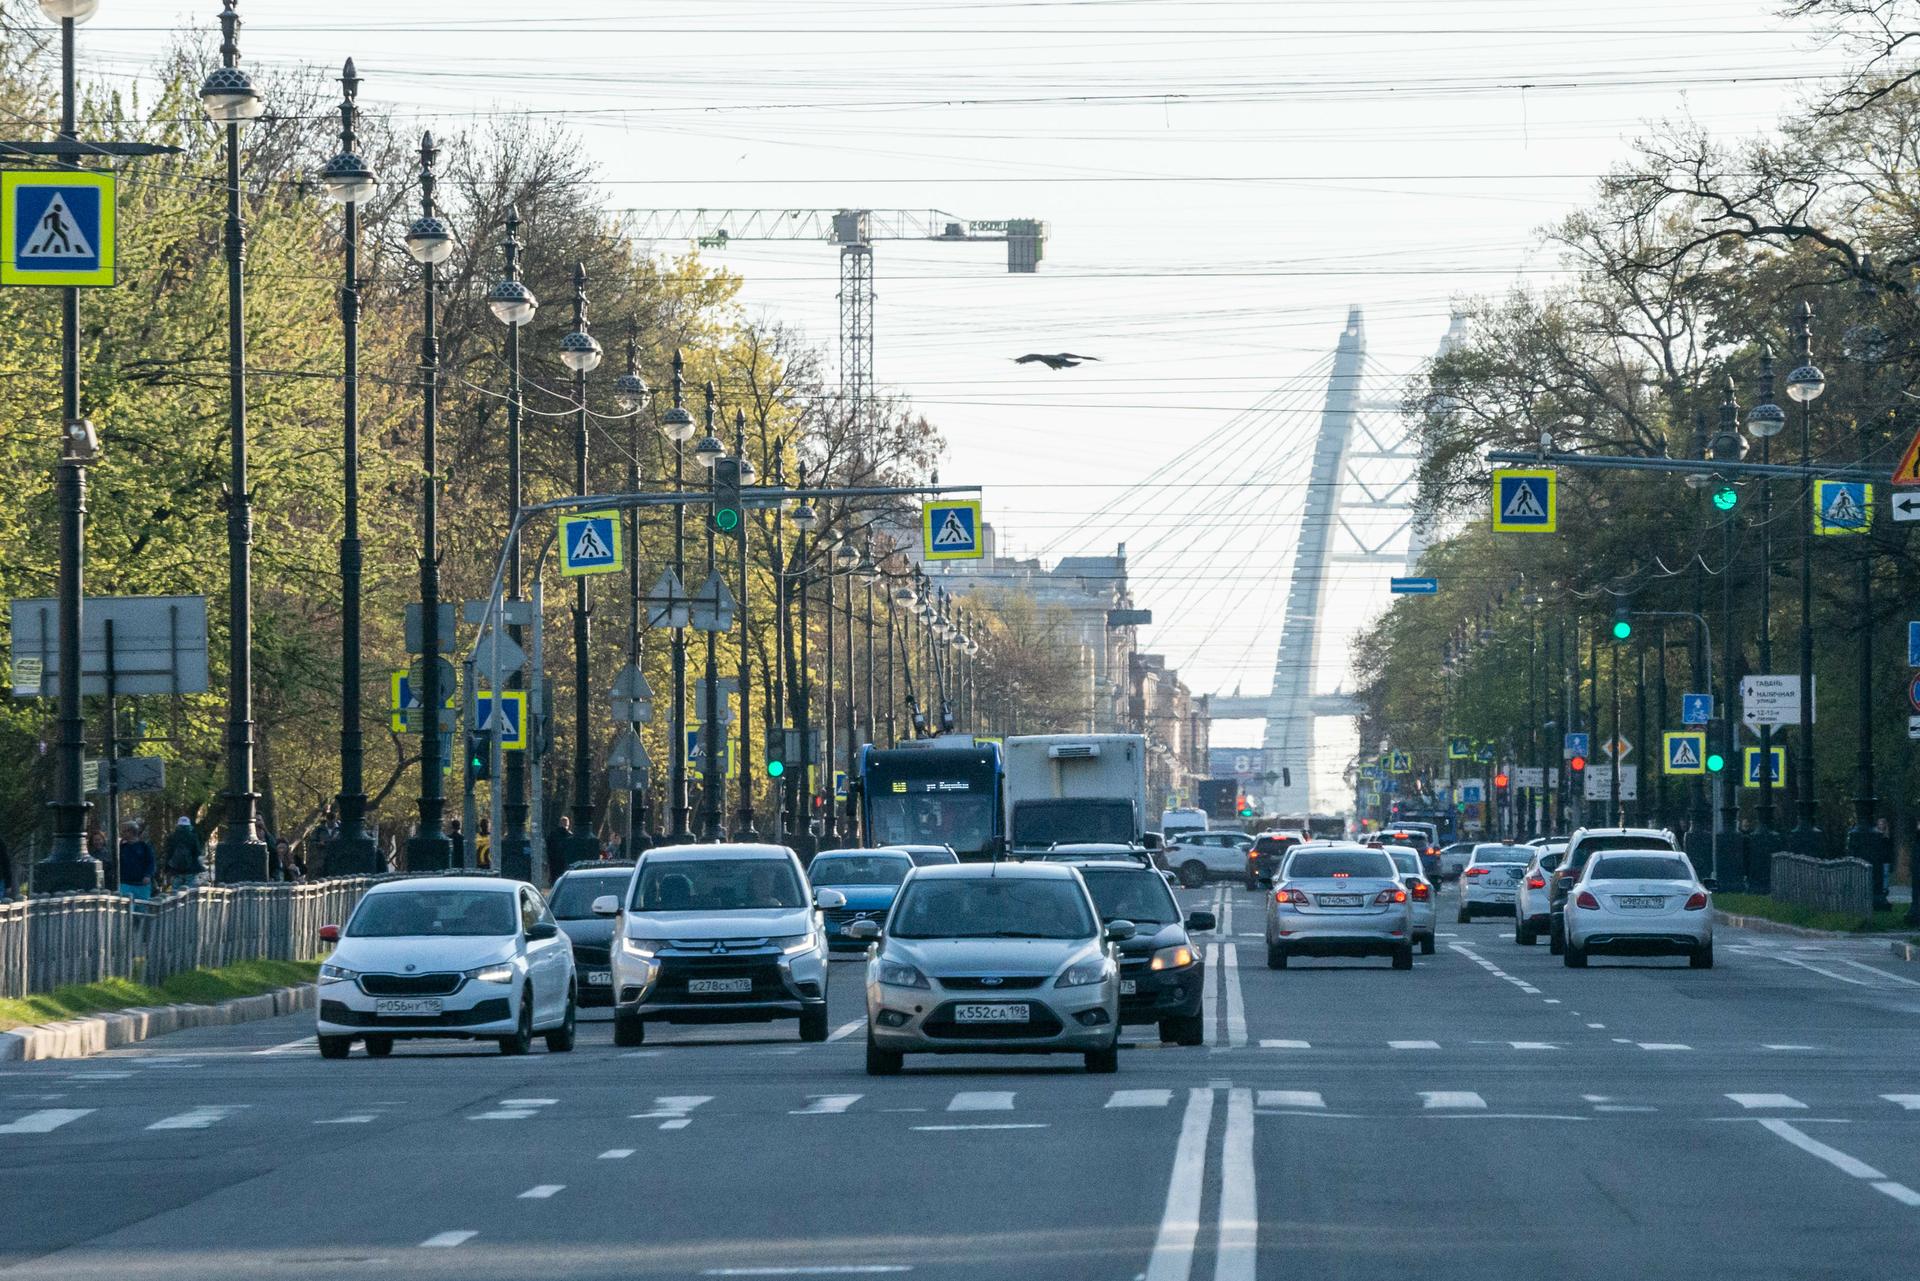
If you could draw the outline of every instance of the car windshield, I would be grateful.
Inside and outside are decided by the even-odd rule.
[[[808,900],[791,865],[784,858],[710,859],[677,859],[644,864],[630,906],[639,911],[718,911],[804,907]]]
[[[609,895],[617,896],[624,891],[631,877],[630,870],[617,873],[565,874],[553,887],[550,904],[553,915],[560,920],[584,919],[593,915],[591,905],[597,898]]]
[[[501,889],[398,890],[366,895],[350,919],[344,935],[359,938],[511,936],[518,931],[519,921],[514,894]]]
[[[1596,860],[1589,874],[1589,880],[1676,880],[1689,881],[1693,879],[1690,870],[1684,861],[1676,857],[1651,855],[1634,856],[1622,855],[1609,855]]]
[[[1327,851],[1305,850],[1294,854],[1285,872],[1289,879],[1303,879],[1345,877],[1391,878],[1394,874],[1393,862],[1385,853],[1380,851]]]
[[[908,851],[909,857],[915,866],[923,866],[953,864],[960,862],[954,851],[942,849],[916,849]]]
[[[816,857],[808,869],[809,878],[814,887],[850,885],[899,885],[913,865],[912,859],[905,855],[865,854],[844,855],[827,855]]]
[[[888,924],[888,933],[895,938],[1024,938],[1071,939],[1091,937],[1096,931],[1084,894],[1077,882],[1064,879],[1008,876],[955,879],[919,880],[905,891]]]
[[[1125,920],[1140,924],[1167,925],[1182,918],[1163,877],[1157,872],[1144,869],[1128,870],[1082,869],[1082,875],[1103,921]]]

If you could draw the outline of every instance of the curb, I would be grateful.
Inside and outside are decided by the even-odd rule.
[[[1831,931],[1824,931],[1773,921],[1767,918],[1729,913],[1715,909],[1716,924],[1766,933],[1775,933],[1808,938],[1840,940],[1845,939],[1861,939],[1862,935]]]
[[[305,984],[209,1005],[178,1004],[130,1009],[0,1032],[0,1061],[32,1061],[81,1058],[188,1028],[235,1025],[314,1008],[316,986]]]
[[[1911,943],[1903,941],[1894,941],[1891,945],[1892,954],[1897,958],[1911,963],[1920,957],[1920,949]]]

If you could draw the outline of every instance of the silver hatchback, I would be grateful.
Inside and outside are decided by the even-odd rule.
[[[1285,968],[1293,956],[1391,956],[1394,969],[1413,968],[1414,927],[1412,897],[1386,851],[1364,847],[1312,844],[1289,853],[1268,903],[1265,933],[1268,968]]]

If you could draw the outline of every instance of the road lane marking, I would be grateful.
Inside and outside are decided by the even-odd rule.
[[[1882,1099],[1893,1103],[1905,1110],[1920,1110],[1920,1094],[1881,1094]]]
[[[1420,1091],[1424,1109],[1485,1109],[1488,1105],[1478,1093],[1468,1091]]]
[[[670,1131],[679,1130],[689,1127],[691,1123],[691,1117],[679,1117],[662,1122],[658,1128],[663,1131]]]
[[[699,1275],[713,1277],[777,1277],[800,1276],[840,1276],[898,1274],[912,1271],[912,1265],[878,1264],[853,1265],[780,1266],[715,1268],[704,1269]]]
[[[1216,994],[1219,966],[1219,943],[1208,943],[1205,952],[1205,980],[1202,986],[1202,1014],[1205,1043],[1212,1044],[1220,1038],[1222,1031],[1219,1023],[1218,1004]]]
[[[1828,970],[1805,960],[1789,956],[1775,955],[1772,959],[1808,970],[1829,978],[1856,986],[1873,987],[1877,985],[1861,979],[1854,978]]]
[[[1428,1040],[1396,1040],[1388,1042],[1389,1048],[1395,1050],[1439,1050],[1439,1045],[1436,1041]]]
[[[0,1134],[30,1134],[47,1133],[92,1113],[96,1109],[48,1109],[29,1113],[11,1122],[0,1126]]]
[[[1657,1111],[1657,1107],[1643,1105],[1600,1104],[1594,1106],[1594,1111],[1598,1113],[1651,1113]]]
[[[1853,1177],[1865,1180],[1881,1181],[1887,1178],[1885,1174],[1847,1154],[1813,1139],[1786,1121],[1773,1118],[1759,1119],[1760,1125],[1797,1147]]]
[[[317,1038],[311,1035],[304,1038],[249,1052],[254,1056],[278,1055],[316,1048]]]
[[[1211,1128],[1214,1094],[1211,1088],[1191,1088],[1174,1156],[1163,1214],[1143,1281],[1190,1281],[1204,1192],[1206,1151]]]
[[[1644,1051],[1661,1052],[1685,1052],[1693,1050],[1690,1045],[1678,1043],[1636,1043],[1637,1047]]]
[[[1013,1110],[1014,1091],[966,1091],[955,1094],[945,1110],[949,1112],[980,1111],[1002,1111]]]
[[[1235,943],[1222,944],[1224,961],[1222,979],[1225,995],[1227,1043],[1230,1049],[1244,1047],[1248,1041],[1246,1014],[1238,962],[1238,948]]]
[[[1303,1040],[1271,1039],[1263,1039],[1259,1042],[1260,1048],[1269,1049],[1302,1050],[1311,1048],[1310,1043]]]
[[[557,1103],[558,1099],[548,1098],[516,1098],[500,1100],[500,1106],[513,1108],[542,1107],[551,1106]]]
[[[669,1122],[677,1120],[684,1121],[693,1110],[711,1100],[712,1096],[656,1096],[654,1100],[654,1110],[630,1115],[628,1119],[656,1119]]]
[[[1019,1130],[1049,1128],[1049,1123],[955,1123],[953,1124],[941,1124],[919,1125],[910,1127],[913,1131],[932,1132]]]
[[[844,1113],[864,1095],[856,1094],[809,1095],[810,1103],[803,1109],[790,1110],[789,1115],[824,1115]]]
[[[1890,1181],[1876,1181],[1872,1186],[1877,1190],[1910,1207],[1920,1206],[1920,1193],[1898,1182]]]
[[[459,1246],[477,1235],[477,1231],[467,1230],[457,1230],[438,1233],[420,1243],[420,1248],[449,1248]]]
[[[565,1185],[537,1185],[521,1193],[517,1199],[550,1199],[563,1189]]]
[[[1515,1050],[1545,1050],[1550,1051],[1559,1049],[1557,1045],[1550,1043],[1522,1041],[1514,1041],[1507,1043]]]
[[[616,1148],[600,1153],[598,1159],[607,1160],[625,1159],[634,1155],[635,1149],[627,1148]]]
[[[1146,1108],[1165,1107],[1170,1105],[1173,1091],[1169,1089],[1131,1089],[1114,1091],[1106,1103],[1104,1108]]]
[[[193,1108],[185,1112],[164,1118],[144,1128],[150,1131],[184,1129],[206,1129],[238,1113],[243,1106],[210,1105]]]
[[[313,1124],[319,1125],[323,1124],[328,1125],[358,1124],[371,1123],[377,1119],[376,1114],[353,1114],[335,1118],[316,1120]]]
[[[1883,979],[1902,985],[1920,987],[1920,981],[1906,978],[1856,960],[1845,959],[1844,963],[1857,969],[1865,971]]]
[[[1256,1281],[1258,1215],[1253,1144],[1253,1097],[1250,1088],[1233,1088],[1228,1093],[1221,1159],[1221,1187],[1214,1281]]]
[[[1789,1096],[1776,1093],[1729,1093],[1724,1096],[1747,1110],[1768,1109],[1792,1109],[1805,1110],[1807,1105]]]
[[[1264,1089],[1258,1092],[1257,1101],[1260,1108],[1321,1109],[1327,1107],[1322,1094],[1316,1091]]]
[[[863,1017],[847,1023],[834,1030],[827,1038],[829,1042],[842,1040],[863,1028],[866,1024],[866,1019]]]

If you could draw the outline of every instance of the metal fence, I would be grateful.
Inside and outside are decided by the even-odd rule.
[[[1772,855],[1771,895],[1776,900],[1831,912],[1843,913],[1864,918],[1871,914],[1873,903],[1873,867],[1857,857],[1827,860],[1794,853],[1779,852]]]
[[[106,893],[53,895],[0,903],[0,999],[48,992],[65,985],[126,977],[154,986],[179,973],[255,959],[298,960],[319,954],[318,930],[324,923],[343,923],[362,894],[379,878],[354,876],[299,884],[255,884],[193,888],[147,902]]]

